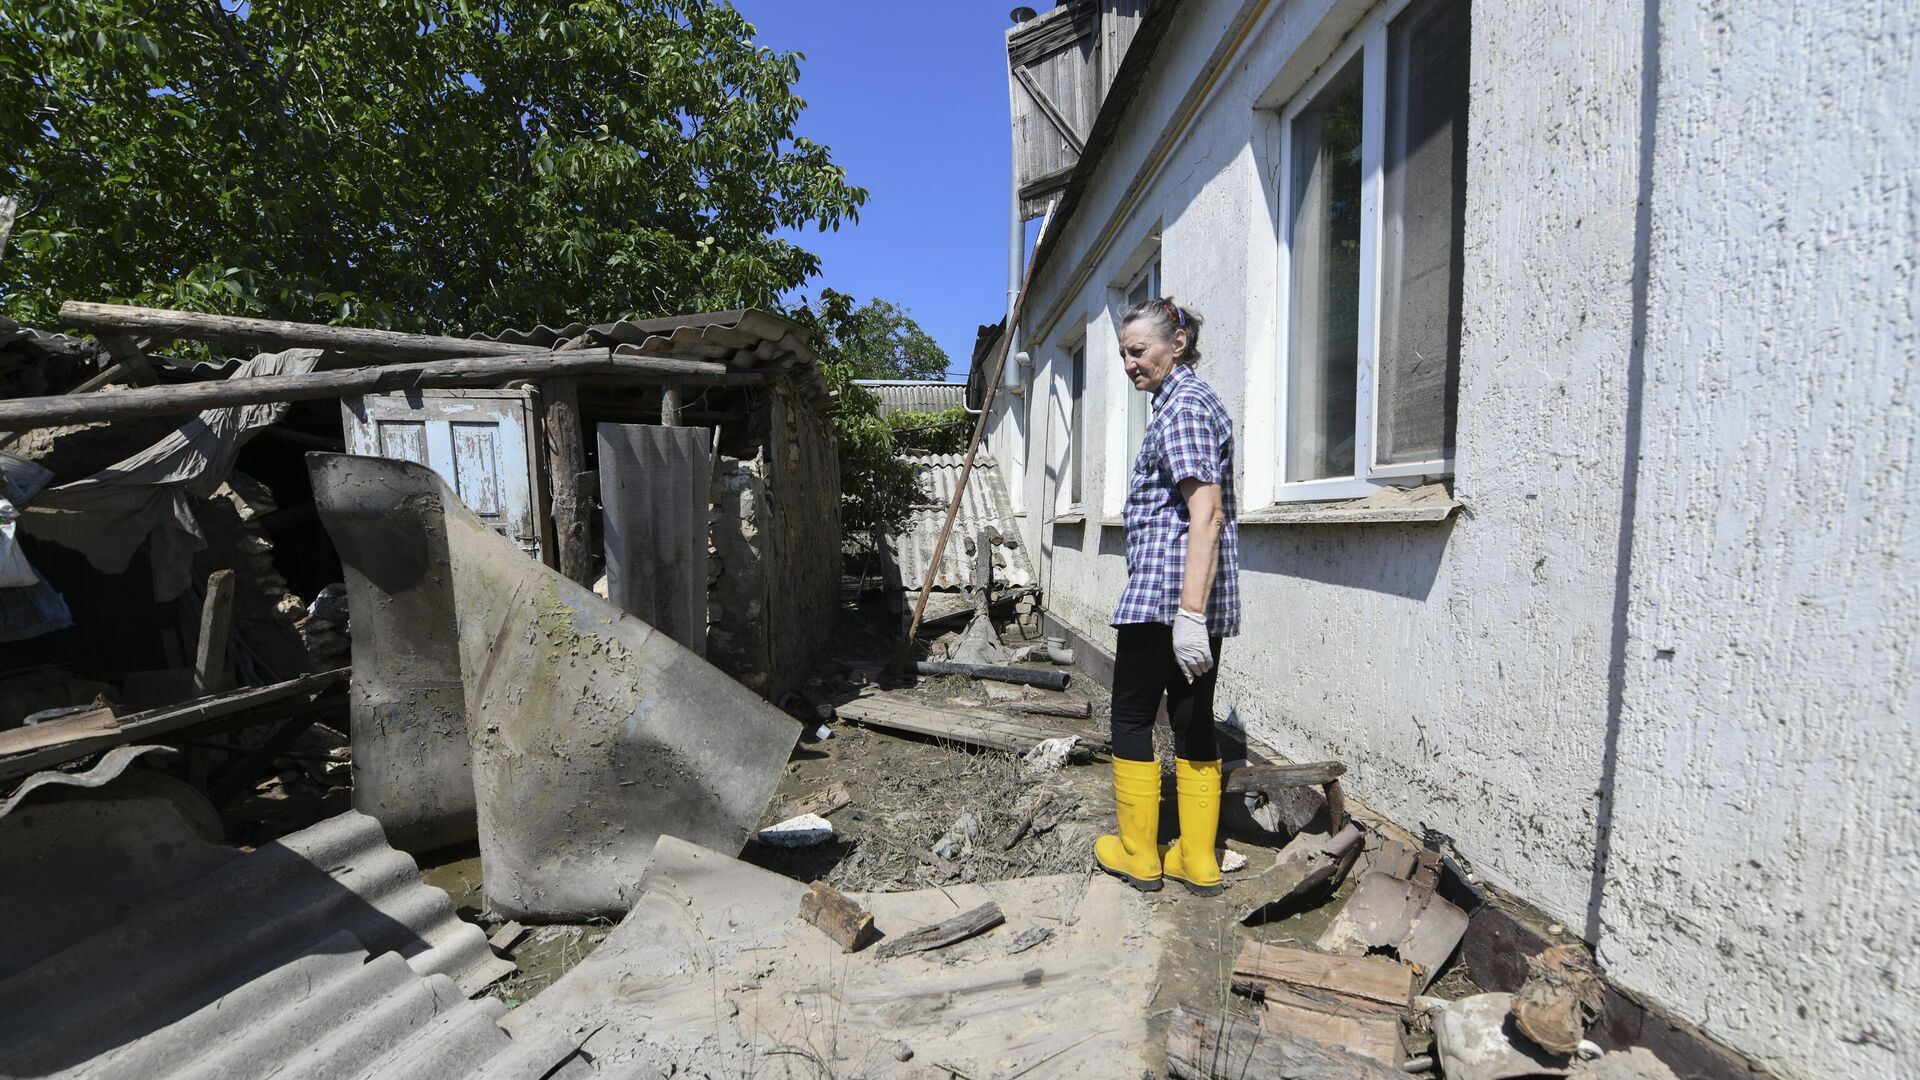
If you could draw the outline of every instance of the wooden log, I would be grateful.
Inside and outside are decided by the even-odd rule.
[[[577,381],[569,378],[548,378],[541,386],[544,437],[550,487],[551,510],[556,546],[556,569],[563,575],[580,584],[591,586],[593,560],[590,539],[590,508],[584,504],[584,492],[597,490],[597,482],[590,487],[581,484],[585,465],[583,437],[579,416]]]
[[[0,401],[0,430],[19,432],[41,428],[134,418],[184,415],[211,409],[266,403],[348,397],[362,394],[412,389],[496,385],[516,379],[610,373],[647,381],[668,378],[731,381],[735,375],[722,364],[648,357],[616,357],[604,350],[587,350],[574,353],[476,357],[369,368],[258,377]]]
[[[1003,923],[1006,919],[996,903],[989,902],[938,923],[924,927],[898,937],[889,938],[878,947],[875,954],[883,958],[891,958],[945,947],[978,935]]]
[[[997,665],[964,663],[955,661],[921,661],[916,664],[916,672],[923,675],[961,675],[966,677],[1032,686],[1053,690],[1066,690],[1070,676],[1064,672],[1037,670]]]
[[[1233,966],[1233,982],[1237,988],[1243,985],[1256,990],[1261,983],[1278,983],[1304,989],[1329,991],[1402,1009],[1410,1008],[1414,990],[1414,970],[1408,965],[1385,956],[1338,956],[1247,940]]]
[[[69,301],[60,306],[61,321],[87,330],[102,338],[110,334],[138,334],[166,340],[185,339],[270,349],[311,347],[376,361],[441,359],[450,357],[546,353],[546,348],[474,339],[416,334],[338,326],[187,312],[130,306]]]
[[[1270,984],[1264,988],[1259,1022],[1262,1030],[1306,1038],[1328,1048],[1362,1056],[1390,1066],[1400,1067],[1405,1058],[1402,1013],[1390,1007],[1352,999],[1344,996]]]
[[[680,387],[677,383],[670,381],[662,385],[661,398],[661,426],[678,427],[682,421],[682,396]]]
[[[1167,1052],[1170,1074],[1182,1080],[1404,1080],[1405,1073],[1369,1059],[1333,1050],[1306,1039],[1183,1006],[1169,1014]]]
[[[824,882],[817,881],[810,884],[801,898],[799,912],[802,918],[841,945],[844,952],[857,952],[877,936],[872,914]]]
[[[228,653],[235,574],[231,569],[219,569],[210,574],[203,604],[194,671],[194,687],[196,695],[204,696],[224,691],[230,687]]]

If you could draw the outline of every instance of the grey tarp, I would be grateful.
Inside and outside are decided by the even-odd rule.
[[[20,520],[27,534],[80,551],[96,569],[106,573],[123,573],[137,549],[149,539],[155,600],[166,601],[180,595],[190,585],[192,555],[207,543],[192,513],[190,498],[208,498],[223,484],[241,447],[257,430],[278,421],[288,406],[283,402],[209,410],[199,414],[147,449],[89,477],[41,492]],[[315,367],[322,353],[313,349],[294,349],[255,357],[239,367],[231,378],[307,373]]]

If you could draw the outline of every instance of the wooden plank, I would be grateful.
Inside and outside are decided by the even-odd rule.
[[[424,360],[483,355],[517,355],[548,351],[544,348],[475,339],[404,333],[360,328],[188,312],[120,305],[68,301],[60,307],[60,320],[103,336],[110,333],[141,334],[168,340],[181,338],[270,349],[310,347],[376,360]]]
[[[1023,753],[1041,741],[1070,734],[1087,739],[1087,733],[1062,731],[1019,724],[1014,721],[982,717],[974,714],[920,705],[883,697],[864,697],[837,706],[837,713],[841,719],[866,726],[906,732],[1000,751]],[[1094,745],[1104,745],[1099,739],[1088,739]]]
[[[1029,715],[1051,716],[1065,718],[1086,719],[1091,717],[1091,701],[1086,701],[1072,702],[1012,702],[1005,706],[1009,711]]]
[[[488,939],[490,946],[502,952],[509,950],[527,933],[527,928],[517,921],[509,920],[501,925]]]
[[[10,755],[48,747],[52,747],[94,737],[114,734],[120,730],[120,725],[111,708],[103,707],[37,724],[0,731],[0,755]]]
[[[1251,940],[1244,942],[1233,969],[1234,981],[1254,985],[1277,983],[1301,988],[1322,990],[1402,1008],[1411,1007],[1415,974],[1410,966],[1384,956],[1334,956],[1307,950],[1270,945]]]
[[[1230,771],[1223,777],[1223,790],[1228,791],[1265,793],[1284,788],[1322,785],[1336,780],[1346,772],[1346,766],[1337,760],[1312,763],[1286,764],[1273,763],[1245,765]]]
[[[1183,1006],[1169,1013],[1167,1055],[1170,1074],[1182,1080],[1404,1080],[1404,1072],[1370,1059],[1329,1049],[1310,1040]]]
[[[799,911],[802,918],[841,945],[844,952],[855,952],[873,940],[877,934],[872,914],[825,883],[817,881],[810,884],[801,898]]]
[[[156,709],[119,718],[117,730],[97,736],[0,756],[0,779],[21,775],[119,745],[149,741],[214,722],[241,720],[249,722],[281,718],[305,706],[309,697],[347,682],[352,669],[345,667],[261,687],[251,687],[214,698]],[[257,717],[252,714],[273,710],[273,716]]]
[[[567,578],[583,585],[592,586],[592,556],[590,540],[590,509],[584,505],[581,478],[585,468],[583,437],[579,419],[578,382],[570,378],[548,378],[541,384],[542,421],[556,550],[556,569]]]
[[[1403,1063],[1405,1055],[1401,1014],[1391,1008],[1329,994],[1276,985],[1265,988],[1259,1020],[1262,1030],[1301,1037],[1332,1049],[1354,1054],[1397,1067]]]
[[[1006,919],[996,903],[989,902],[939,923],[917,929],[902,936],[889,938],[878,947],[875,954],[883,958],[891,958],[945,947],[980,934],[1003,923]]]
[[[219,569],[210,574],[203,604],[194,671],[195,694],[204,696],[224,691],[230,687],[228,653],[235,574],[231,569]]]
[[[647,381],[670,377],[694,381],[731,379],[724,364],[648,357],[614,356],[606,350],[583,350],[563,355],[549,353],[475,357],[357,369],[277,375],[0,401],[0,429],[18,432],[48,427],[137,418],[183,415],[211,409],[267,403],[336,398],[398,390],[493,385],[517,379],[609,373]]]

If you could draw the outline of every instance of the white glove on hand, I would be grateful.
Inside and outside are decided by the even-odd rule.
[[[1203,675],[1213,667],[1214,661],[1205,616],[1180,608],[1172,627],[1172,642],[1176,663],[1190,681]]]

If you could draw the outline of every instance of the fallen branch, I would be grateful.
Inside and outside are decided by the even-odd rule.
[[[989,902],[937,924],[920,928],[897,938],[889,938],[878,947],[875,954],[886,959],[941,948],[975,936],[1003,923],[1006,919],[996,903]]]

